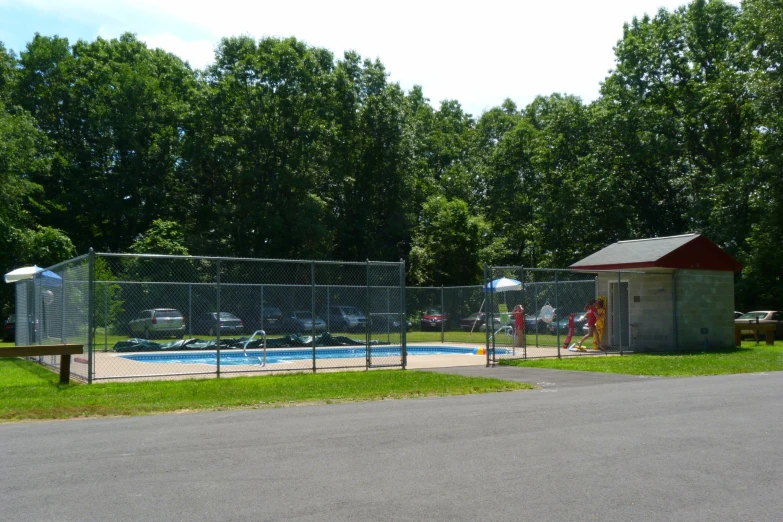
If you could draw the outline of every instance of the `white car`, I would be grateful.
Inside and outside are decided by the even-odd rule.
[[[157,309],[145,310],[140,312],[136,319],[130,321],[129,325],[130,333],[135,336],[143,338],[174,336],[179,339],[183,338],[186,328],[186,324],[185,319],[182,313],[175,309],[167,308],[161,308]]]

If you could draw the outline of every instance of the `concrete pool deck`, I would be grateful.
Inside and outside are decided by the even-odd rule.
[[[129,355],[157,354],[161,352],[109,352],[95,351],[93,355],[93,380],[102,382],[113,381],[135,381],[153,378],[167,379],[214,378],[216,373],[215,365],[199,363],[161,363],[136,361],[122,357]],[[407,369],[415,370],[469,367],[487,367],[487,358],[484,353],[478,355],[468,354],[417,355],[409,355],[407,361]],[[241,365],[221,365],[221,376],[236,376],[267,375],[291,372],[312,372],[312,359],[278,363],[270,363],[262,368],[257,356],[251,356],[255,364]],[[334,371],[365,370],[365,358],[317,359],[317,371],[322,370]],[[526,351],[528,358],[556,357],[558,353],[557,346],[527,346]],[[399,358],[395,356],[374,358],[373,369],[392,368],[398,367]],[[72,372],[85,379],[87,375],[86,356],[75,358],[72,362]],[[483,345],[476,343],[443,343],[444,346],[485,349]],[[576,353],[560,349],[561,357],[587,356],[601,354],[601,352]],[[408,346],[436,346],[442,343],[409,343]],[[193,350],[177,352],[166,352],[172,355],[179,354],[194,354]],[[522,348],[516,348],[515,359],[525,354]],[[241,350],[223,350],[223,353],[241,353]],[[498,350],[503,349],[513,350],[511,346],[497,346]],[[269,354],[274,353],[275,349],[268,349]],[[497,360],[505,358],[499,354]]]

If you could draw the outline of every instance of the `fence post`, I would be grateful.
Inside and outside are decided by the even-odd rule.
[[[441,302],[440,306],[441,318],[441,343],[445,343],[444,339],[445,321],[446,315],[444,305],[444,286],[442,283],[441,288]]]
[[[365,307],[366,311],[365,335],[366,349],[366,369],[369,369],[372,364],[370,346],[370,335],[372,322],[372,318],[370,308],[370,262],[368,258],[366,261],[366,303]]]
[[[188,288],[188,337],[192,337],[192,322],[193,318],[192,311],[192,283],[188,283]]]
[[[316,299],[315,292],[315,262],[311,260],[311,324],[312,346],[312,357],[313,373],[316,373],[317,361],[315,323],[315,303]]]
[[[560,333],[557,322],[559,320],[560,308],[559,310],[558,281],[558,271],[556,268],[554,272],[555,290],[555,312],[554,316],[556,335],[557,351],[557,355],[559,359],[561,356],[560,337]]]
[[[538,298],[538,291],[534,290],[534,307],[533,314],[535,318],[534,328],[535,332],[535,347],[537,350],[539,341],[538,338],[538,333],[539,327],[538,323],[539,319]],[[533,280],[534,278],[533,285],[535,290],[537,287],[537,281],[535,280],[535,276],[536,272],[533,272]]]
[[[523,327],[522,334],[523,359],[527,359],[527,333],[525,329],[525,319],[524,308],[527,304],[527,297],[525,285],[525,270],[523,266],[521,272],[522,280],[522,289],[523,295],[522,299],[523,305],[523,312],[522,323]]]
[[[66,284],[66,279],[67,267],[64,267],[62,271],[61,292],[61,344],[67,344],[66,327]]]
[[[104,298],[105,296],[104,303],[104,352],[108,350],[108,328],[109,324],[108,317],[108,283],[103,283],[104,291]]]
[[[95,252],[91,246],[88,252],[88,340],[87,344],[88,356],[88,384],[92,384],[93,376],[94,358],[93,349],[94,305],[94,272]]]
[[[404,260],[400,259],[400,294],[401,322],[400,320],[401,328],[401,353],[402,369],[406,369],[407,365],[407,347],[406,343],[407,339],[406,337],[407,329],[407,312],[405,286],[405,267]]]
[[[221,374],[221,356],[220,333],[220,315],[221,305],[220,284],[221,262],[219,258],[216,262],[216,312],[217,316],[216,341],[217,348],[216,353],[216,377],[219,378]]]
[[[618,334],[620,345],[620,355],[623,355],[622,325],[623,322],[622,317],[622,303],[621,280],[621,272],[618,271],[618,284],[617,288],[618,302],[618,308],[617,312],[618,320]]]
[[[391,344],[390,335],[389,321],[391,316],[390,303],[390,289],[388,286],[386,289],[386,310],[385,319],[387,338],[387,343]]]
[[[486,343],[486,366],[489,367],[490,363],[489,355],[490,347],[490,332],[494,325],[494,319],[488,304],[485,314],[486,319],[485,323],[486,327],[485,331]],[[488,297],[487,287],[488,283],[488,268],[487,263],[484,263],[484,280],[482,290],[484,294],[484,300],[486,301]]]
[[[260,319],[259,321],[259,325],[254,328],[253,327],[253,331],[260,329],[265,331],[265,318],[264,313],[265,315],[264,298],[264,287],[262,284],[260,287],[260,306],[259,315]],[[254,323],[255,325],[255,320]]]

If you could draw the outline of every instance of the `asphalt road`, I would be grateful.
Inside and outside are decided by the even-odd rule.
[[[652,379],[536,370],[527,374],[510,371],[504,376],[541,383],[538,390],[497,394],[224,412],[171,414],[146,417],[6,424],[0,426],[0,520],[314,520],[427,520],[770,521],[783,520],[783,372],[680,379]]]

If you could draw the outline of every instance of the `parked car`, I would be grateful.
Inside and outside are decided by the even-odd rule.
[[[172,336],[178,338],[182,338],[186,330],[186,324],[185,319],[182,313],[175,309],[167,308],[157,308],[159,309],[143,310],[138,314],[137,318],[130,321],[129,326],[130,333],[135,336],[146,338]]]
[[[400,329],[400,320],[398,315],[379,315],[372,318],[372,331],[376,333],[384,333],[388,332],[392,333],[396,332],[399,333]],[[410,331],[413,325],[411,321],[405,319],[406,331]]]
[[[197,334],[205,334],[211,336],[215,336],[219,329],[221,335],[226,334],[240,334],[244,333],[244,322],[237,316],[229,312],[220,312],[220,316],[215,312],[205,312],[195,316],[192,320],[192,324],[193,332]]]
[[[734,312],[734,318],[736,319],[740,317],[745,314],[743,312],[735,311]]]
[[[549,333],[556,335],[558,332],[562,334],[567,334],[569,330],[570,314],[563,318],[557,318],[547,325]],[[574,334],[583,335],[588,331],[587,322],[587,318],[584,312],[574,313]]]
[[[751,323],[772,324],[776,324],[775,333],[775,339],[783,339],[783,312],[777,311],[752,311],[744,314],[735,320],[735,324]],[[753,331],[751,330],[741,330],[741,336],[753,336]]]
[[[460,320],[460,328],[465,331],[486,331],[486,313],[482,312],[476,312]],[[501,326],[501,319],[497,316],[493,316],[493,322],[495,325],[493,331]]]
[[[313,330],[317,333],[326,331],[326,322],[321,318],[317,316],[314,319],[310,311],[295,311],[281,321],[281,329],[288,333],[296,333],[305,334],[313,332]]]
[[[267,333],[280,331],[281,323],[283,315],[280,309],[276,307],[263,307],[261,315],[257,322],[254,330],[263,330]]]
[[[333,331],[345,331],[364,330],[366,326],[367,320],[365,316],[357,307],[348,305],[331,305],[328,312],[329,328]]]
[[[448,320],[448,316],[438,309],[432,308],[434,309],[429,309],[422,313],[420,323],[422,331],[427,330],[441,330],[443,323]]]
[[[2,337],[3,341],[7,342],[11,342],[15,341],[15,315],[11,314],[6,320],[3,327]]]
[[[525,329],[526,333],[549,333],[549,324],[543,321],[543,318],[539,315],[530,314],[525,316]]]

